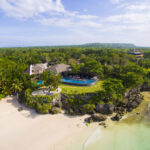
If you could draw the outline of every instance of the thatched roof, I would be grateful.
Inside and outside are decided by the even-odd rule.
[[[46,69],[46,71],[53,71],[57,73],[58,74],[62,74],[60,73],[70,71],[70,65],[62,64],[56,64],[58,65],[54,65]]]

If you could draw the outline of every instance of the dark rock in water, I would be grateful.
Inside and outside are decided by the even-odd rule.
[[[106,116],[105,116],[101,114],[94,114],[90,117],[94,120],[92,121],[99,121],[97,122],[105,121],[107,119]]]
[[[115,106],[114,105],[106,104],[99,104],[96,106],[96,110],[98,113],[107,114],[112,114],[114,112],[115,108]]]
[[[115,116],[111,118],[113,121],[118,121],[123,117],[119,114],[116,114]]]

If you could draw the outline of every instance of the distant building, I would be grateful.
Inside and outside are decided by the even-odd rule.
[[[131,51],[127,53],[133,55],[134,55],[138,58],[140,58],[144,57],[144,53],[136,49],[133,49],[135,50],[131,50]]]

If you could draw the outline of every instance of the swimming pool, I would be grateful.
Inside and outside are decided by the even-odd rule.
[[[97,81],[98,80],[92,79],[87,79],[83,80],[73,79],[62,78],[62,83],[71,85],[84,86],[89,86],[94,85]],[[43,81],[41,80],[37,82],[37,85],[43,85]]]
[[[92,79],[87,79],[83,80],[73,79],[62,78],[62,83],[67,84],[81,86],[89,86],[94,85],[97,81],[98,80]]]
[[[43,81],[41,80],[37,82],[37,85],[42,85],[43,83]]]

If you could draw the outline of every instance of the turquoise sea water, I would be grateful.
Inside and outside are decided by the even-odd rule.
[[[95,139],[87,144],[87,146],[82,148],[84,150],[150,150],[150,126],[149,124],[145,125],[144,123],[140,123],[138,124],[134,124],[130,125],[124,124],[119,124],[112,129],[108,130],[104,130],[106,131],[102,132],[102,136],[99,138]]]
[[[73,143],[71,143],[69,147],[65,150],[150,150],[150,126],[149,122],[148,124],[143,122],[143,123],[128,124],[122,123],[115,125],[111,128],[107,129],[102,129],[99,127],[94,130],[90,135],[89,137],[83,140],[83,139],[82,135],[79,136],[77,140],[76,138]]]
[[[89,131],[87,130],[79,135],[78,138],[74,139],[74,142],[72,142],[67,150],[150,150],[150,106],[148,109],[148,104],[146,101],[144,104],[140,106],[137,110],[132,112],[133,113],[127,114],[130,116],[125,119],[119,122],[115,123],[111,126],[105,129],[102,127],[97,126],[86,138],[81,136],[85,133]],[[149,102],[150,96],[148,99],[149,103],[149,107],[150,105],[150,100]],[[139,114],[141,115],[137,115],[137,112],[141,113]]]

